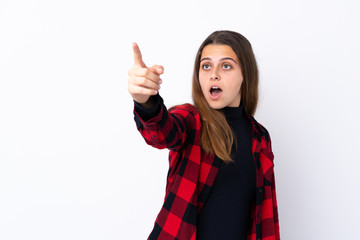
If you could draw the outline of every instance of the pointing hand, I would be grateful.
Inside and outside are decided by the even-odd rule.
[[[156,95],[160,87],[161,82],[160,75],[164,73],[164,68],[160,65],[155,65],[149,68],[143,61],[141,52],[137,44],[133,43],[132,45],[134,54],[134,63],[132,67],[128,71],[129,76],[128,83],[128,90],[132,97],[135,101],[141,104],[145,104],[147,102],[151,95]]]

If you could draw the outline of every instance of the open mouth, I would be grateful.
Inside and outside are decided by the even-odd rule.
[[[211,96],[215,97],[221,94],[222,90],[221,88],[214,86],[215,87],[211,87],[210,92]]]

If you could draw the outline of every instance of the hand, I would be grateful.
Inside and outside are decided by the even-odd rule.
[[[142,55],[140,50],[137,44],[133,43],[132,45],[134,54],[134,63],[133,67],[129,69],[128,74],[129,74],[128,85],[128,90],[132,97],[135,101],[141,104],[145,104],[147,102],[151,95],[156,95],[159,91],[161,82],[160,75],[164,73],[164,68],[160,65],[155,65],[149,68],[145,64],[142,59]]]

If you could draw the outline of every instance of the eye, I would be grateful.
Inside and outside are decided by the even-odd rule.
[[[227,64],[225,64],[224,63],[223,68],[227,70],[232,68],[231,65]]]
[[[202,67],[205,71],[206,70],[210,69],[210,65],[208,64],[203,64]]]

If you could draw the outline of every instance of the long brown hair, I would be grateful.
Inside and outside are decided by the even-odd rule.
[[[234,142],[234,136],[232,131],[226,120],[225,116],[220,110],[212,109],[207,102],[202,92],[199,79],[200,60],[204,47],[210,44],[217,44],[230,46],[236,54],[240,64],[243,76],[243,80],[240,91],[241,93],[241,98],[244,108],[245,114],[252,116],[255,114],[258,101],[258,70],[256,60],[250,42],[242,35],[236,32],[230,31],[215,31],[206,38],[199,48],[195,60],[192,85],[192,96],[194,104],[200,115],[202,122],[202,126],[201,145],[205,152],[210,154],[214,154],[225,162],[228,163],[233,161],[230,156],[232,146]]]

